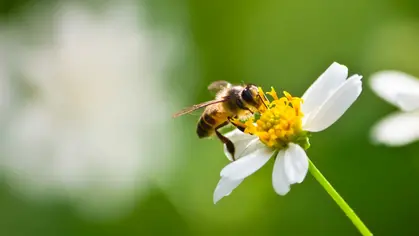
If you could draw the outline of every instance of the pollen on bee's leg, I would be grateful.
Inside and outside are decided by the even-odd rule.
[[[229,122],[238,129],[242,132],[244,132],[244,131],[246,128],[245,124],[239,120],[234,118],[228,117]]]
[[[242,132],[245,132],[246,127],[244,125],[240,124],[240,125],[236,123],[232,123],[236,128]]]

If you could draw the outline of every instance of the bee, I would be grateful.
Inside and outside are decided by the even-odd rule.
[[[196,132],[199,138],[205,138],[213,136],[215,134],[221,142],[225,144],[228,152],[234,157],[235,148],[232,142],[226,137],[219,132],[219,129],[231,123],[241,130],[245,129],[235,123],[232,119],[243,119],[252,115],[264,103],[258,91],[258,87],[253,84],[233,85],[226,81],[215,81],[208,86],[208,90],[216,93],[215,99],[191,106],[180,111],[174,114],[173,119],[201,108],[205,108],[199,120],[198,120]]]

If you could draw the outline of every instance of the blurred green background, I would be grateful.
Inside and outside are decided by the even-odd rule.
[[[369,74],[382,69],[398,69],[419,76],[419,2],[414,0],[392,1],[374,0],[334,1],[330,0],[318,1],[200,1],[196,0],[160,1],[141,1],[147,12],[148,27],[170,31],[181,29],[184,44],[178,46],[185,49],[171,67],[168,93],[163,95],[168,99],[179,98],[181,107],[173,107],[172,111],[213,98],[206,88],[212,80],[226,80],[236,83],[243,81],[258,84],[266,88],[273,86],[279,90],[285,89],[294,95],[302,95],[306,88],[334,61],[346,65],[351,73],[364,75],[364,91],[356,102],[341,119],[326,131],[313,135],[308,155],[321,171],[375,235],[418,235],[419,200],[419,143],[400,148],[391,148],[371,145],[368,131],[374,123],[395,109],[374,95],[367,85]],[[169,121],[172,126],[180,127],[176,134],[170,134],[177,147],[171,158],[182,164],[171,175],[171,181],[163,185],[153,185],[145,198],[139,199],[128,213],[115,219],[97,221],[82,217],[66,202],[52,199],[42,202],[29,201],[14,192],[12,187],[4,181],[0,188],[0,235],[11,236],[38,235],[231,235],[359,235],[356,229],[318,183],[309,174],[303,183],[292,187],[292,191],[283,197],[274,194],[271,183],[272,162],[246,180],[229,196],[214,205],[211,197],[219,178],[219,172],[228,163],[217,140],[199,140],[194,132],[198,114]],[[5,24],[33,2],[23,0],[19,1],[4,1],[0,2],[1,22]],[[95,8],[96,2],[88,6]]]

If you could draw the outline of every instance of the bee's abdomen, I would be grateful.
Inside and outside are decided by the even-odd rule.
[[[215,118],[214,120],[213,114],[203,114],[200,118],[197,125],[197,134],[199,138],[202,138],[207,137],[212,135],[215,128],[217,124],[216,125],[217,122]]]

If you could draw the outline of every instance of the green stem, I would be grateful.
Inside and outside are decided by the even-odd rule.
[[[372,234],[362,221],[360,219],[351,208],[345,201],[332,186],[315,166],[309,158],[309,170],[310,172],[314,177],[323,187],[327,192],[345,213],[347,216],[357,228],[363,236],[372,236]]]

